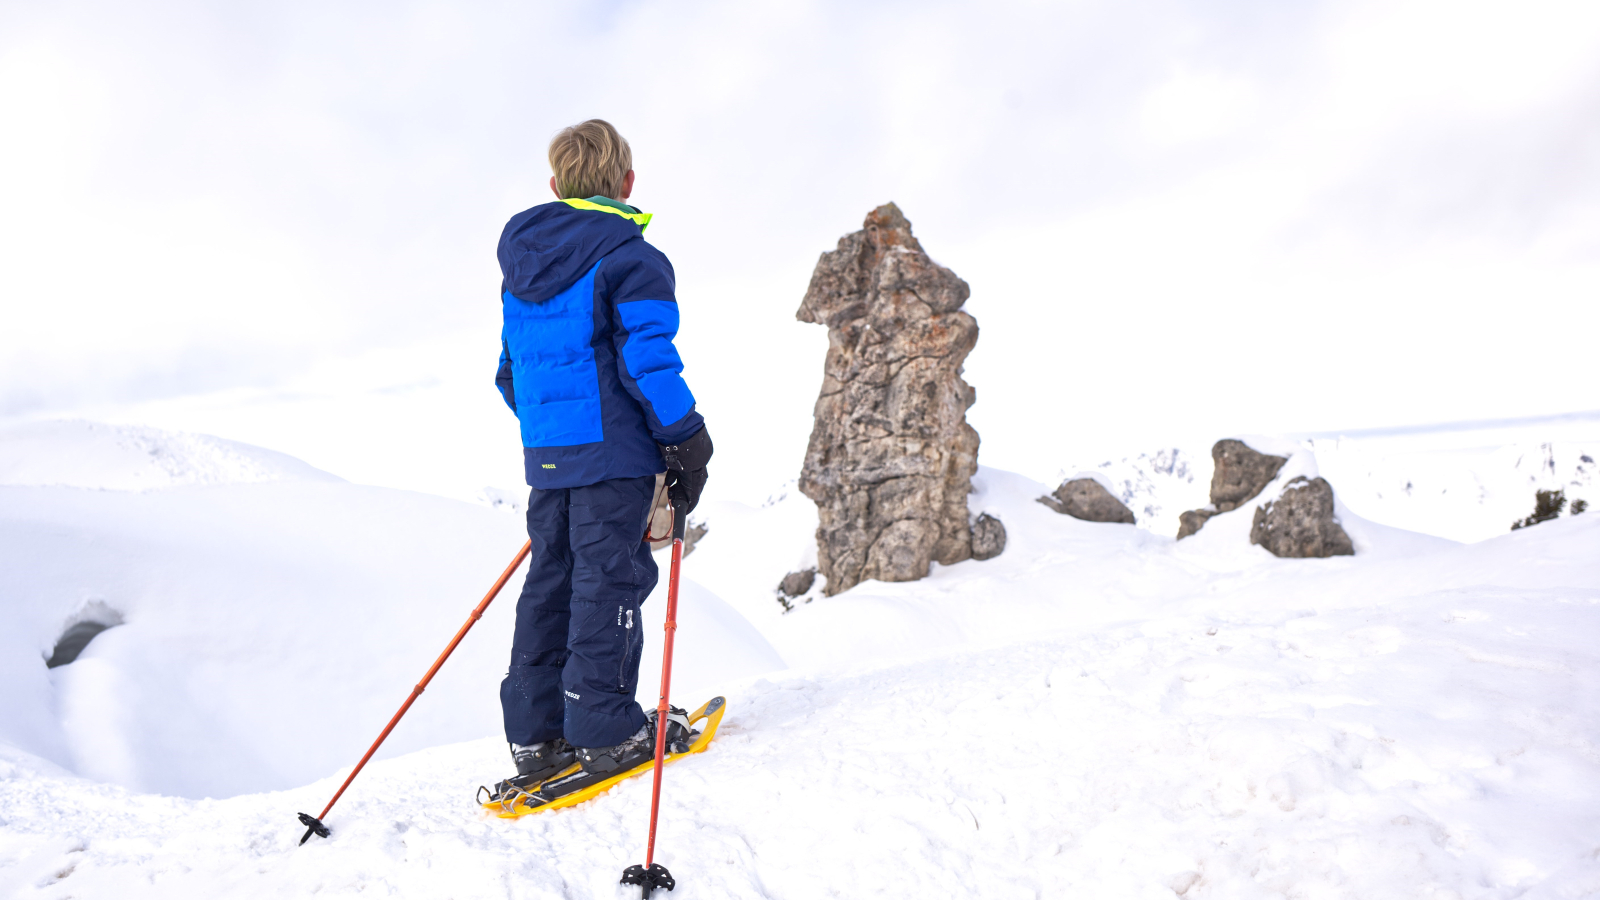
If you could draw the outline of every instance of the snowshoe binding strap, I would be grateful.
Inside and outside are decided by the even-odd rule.
[[[511,813],[521,799],[530,796],[525,789],[509,781],[502,781],[496,785],[495,790],[480,786],[477,796],[481,797],[487,794],[487,802],[497,803],[502,812]],[[481,806],[486,801],[479,800]]]
[[[642,898],[649,898],[653,890],[660,888],[670,892],[675,888],[675,881],[668,870],[661,864],[655,863],[646,868],[639,865],[630,866],[624,871],[620,883],[642,886]]]
[[[304,813],[299,813],[298,818],[301,823],[307,826],[307,831],[300,841],[301,845],[305,844],[313,834],[323,838],[330,837],[331,832],[319,819]]]
[[[698,734],[690,725],[688,711],[677,707],[670,707],[667,719],[667,749],[670,753],[679,754],[687,752],[691,742]],[[656,709],[647,713],[653,726],[655,726]],[[651,743],[654,744],[654,727],[652,727]]]

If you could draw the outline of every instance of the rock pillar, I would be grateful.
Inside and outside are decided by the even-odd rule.
[[[973,552],[967,498],[976,469],[979,436],[964,418],[976,394],[961,378],[962,364],[979,337],[976,320],[960,308],[971,293],[966,282],[925,254],[900,210],[891,202],[867,215],[863,229],[840,238],[836,249],[821,255],[796,318],[828,326],[829,342],[824,376],[799,487],[819,508],[818,563],[830,595],[868,579],[906,581],[925,577],[933,560],[948,565],[971,558]]]

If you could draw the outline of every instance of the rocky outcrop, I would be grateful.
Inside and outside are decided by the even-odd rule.
[[[1213,509],[1197,509],[1183,512],[1179,515],[1180,527],[1176,537],[1180,540],[1198,532],[1209,518],[1218,513]]]
[[[813,568],[807,568],[802,570],[788,573],[780,582],[775,592],[775,596],[785,612],[791,611],[795,606],[795,601],[810,592],[815,585],[817,569]]]
[[[1251,543],[1262,546],[1279,558],[1319,558],[1354,554],[1353,543],[1334,515],[1334,494],[1331,485],[1321,477],[1309,480],[1298,476],[1287,484],[1278,498],[1256,509],[1250,537]]]
[[[972,527],[972,558],[976,560],[987,560],[998,556],[1003,552],[1006,545],[1007,535],[1004,525],[1000,520],[984,512],[977,518]]]
[[[1257,496],[1275,478],[1286,462],[1288,458],[1258,452],[1242,442],[1234,439],[1225,439],[1217,442],[1212,449],[1214,468],[1210,489],[1210,507],[1181,513],[1178,540],[1197,532],[1211,516],[1236,509]]]
[[[1045,504],[1057,512],[1090,522],[1135,524],[1135,517],[1131,510],[1094,478],[1078,478],[1065,481],[1051,494],[1038,498],[1038,502]]]
[[[960,377],[963,361],[978,340],[977,322],[960,308],[970,294],[966,282],[928,258],[899,209],[892,202],[868,214],[863,229],[841,238],[836,249],[821,255],[797,315],[800,321],[827,325],[830,344],[799,489],[819,506],[818,561],[830,596],[867,579],[906,581],[925,577],[933,560],[948,565],[973,556],[967,500],[980,438],[964,417],[976,394]]]
[[[1241,506],[1258,495],[1275,477],[1288,458],[1260,453],[1239,440],[1225,439],[1216,443],[1212,450],[1214,469],[1210,490],[1210,501],[1218,512],[1228,512]]]
[[[792,598],[801,596],[809,592],[814,585],[817,572],[816,568],[809,568],[789,573],[781,581],[777,590],[783,596]]]

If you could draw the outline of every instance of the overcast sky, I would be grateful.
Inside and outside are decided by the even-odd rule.
[[[657,215],[648,235],[677,265],[687,376],[732,471],[753,485],[790,477],[800,462],[826,345],[825,330],[792,319],[816,259],[878,203],[897,201],[928,251],[971,283],[981,339],[967,366],[985,463],[1046,475],[1068,459],[1240,432],[1320,431],[1600,408],[1600,3],[1425,2],[705,3],[6,3],[0,15],[0,418],[89,416],[206,431],[283,449],[358,480],[459,492],[459,483],[516,483],[515,426],[490,385],[500,328],[495,240],[509,215],[547,199],[545,146],[558,128],[593,115],[612,120],[634,146],[638,205]]]

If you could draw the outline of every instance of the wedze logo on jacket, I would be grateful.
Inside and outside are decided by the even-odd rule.
[[[704,426],[682,372],[683,364],[673,343],[679,323],[673,268],[665,256],[641,237],[650,216],[604,198],[589,200],[568,199],[536,206],[509,219],[499,243],[504,323],[497,386],[520,422],[528,485],[541,489],[575,487],[615,478],[652,475],[665,470],[657,444],[679,444]]]

